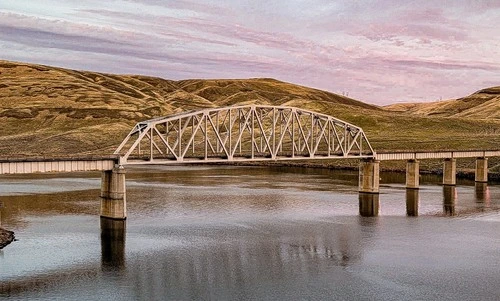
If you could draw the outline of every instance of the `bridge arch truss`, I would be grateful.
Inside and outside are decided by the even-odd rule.
[[[120,164],[155,164],[245,161],[323,159],[344,158],[374,158],[374,152],[365,134],[361,128],[331,116],[293,107],[248,105],[206,109],[176,114],[137,123],[114,153],[120,156]]]

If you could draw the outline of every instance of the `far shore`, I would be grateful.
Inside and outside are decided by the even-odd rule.
[[[284,167],[310,168],[314,168],[336,170],[350,170],[355,171],[359,170],[359,166],[342,164],[336,165],[330,165],[318,163],[294,162],[257,162],[251,163],[247,162],[237,163],[230,163],[229,165],[252,166],[261,166]],[[475,176],[475,171],[472,169],[463,169],[459,170],[458,169],[456,174],[457,178],[474,180]],[[405,167],[395,166],[386,167],[381,165],[380,170],[382,172],[387,172],[406,173]],[[442,175],[442,171],[441,169],[421,167],[419,174]],[[500,172],[490,172],[488,174],[488,179],[496,182],[500,182]],[[211,163],[214,165],[228,165],[227,163]]]

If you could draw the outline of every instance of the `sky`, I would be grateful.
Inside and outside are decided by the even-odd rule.
[[[369,103],[380,105],[401,102],[421,102],[463,97],[483,88],[500,85],[500,0],[444,0],[428,1],[376,0],[290,0],[284,1],[256,0],[46,0],[0,0],[0,59],[111,73],[152,75],[174,80],[197,78],[245,78],[266,77],[325,90],[344,95]]]

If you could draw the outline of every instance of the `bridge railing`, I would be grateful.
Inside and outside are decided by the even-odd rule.
[[[122,164],[129,164],[150,162],[157,163],[215,161],[283,160],[311,158],[360,158],[373,157],[374,152],[365,134],[361,128],[331,116],[291,107],[279,106],[264,106],[249,105],[192,111],[137,123],[114,153],[120,155]]]

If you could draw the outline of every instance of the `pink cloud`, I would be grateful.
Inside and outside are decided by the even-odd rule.
[[[338,1],[314,0],[305,6],[301,3],[253,1],[244,5],[236,1],[223,5],[219,2],[191,0],[167,1],[143,0],[131,2],[123,7],[90,7],[85,3],[61,16],[26,15],[21,12],[0,10],[0,47],[5,50],[3,57],[14,57],[8,50],[15,50],[15,56],[21,60],[54,61],[61,60],[60,66],[86,66],[108,72],[149,74],[174,79],[197,77],[272,77],[337,92],[349,90],[352,96],[371,102],[384,102],[391,100],[435,98],[439,86],[446,86],[446,92],[451,96],[471,87],[475,89],[500,79],[500,65],[496,33],[495,10],[500,8],[499,1],[451,2],[447,5],[426,2],[374,1],[361,2],[342,0]],[[43,52],[53,57],[43,59]]]

